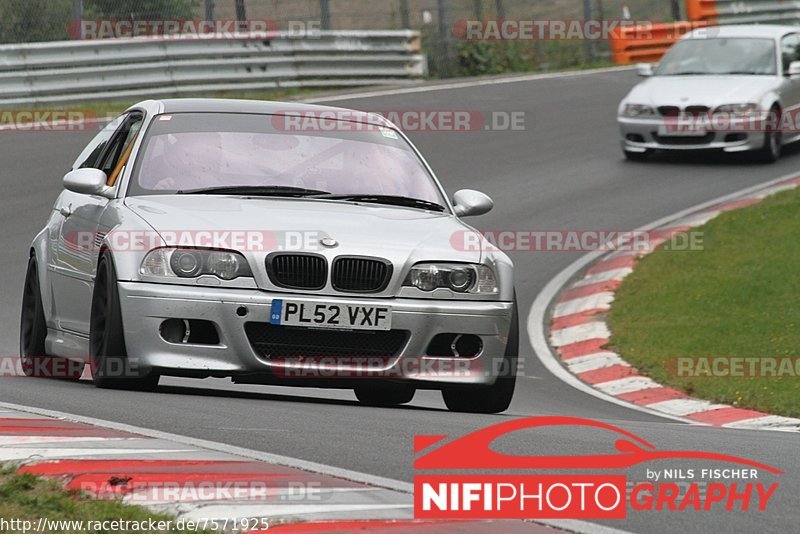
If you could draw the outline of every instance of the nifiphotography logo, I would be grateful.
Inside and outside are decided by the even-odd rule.
[[[576,417],[543,416],[517,419],[491,426],[449,441],[447,436],[415,436],[414,447],[418,456],[415,461],[414,494],[415,519],[625,519],[629,508],[636,511],[731,511],[764,510],[780,484],[757,481],[760,470],[779,476],[783,471],[748,459],[711,452],[689,451],[661,451],[640,437],[610,424]],[[613,433],[616,453],[589,455],[537,456],[515,456],[498,452],[491,447],[494,440],[517,431],[546,427],[564,427],[607,430]],[[625,470],[644,463],[664,461],[705,462],[700,469],[647,469],[647,481],[629,483]],[[605,474],[572,474],[578,470],[601,471]],[[520,474],[529,470],[544,471],[548,474]],[[663,480],[681,478],[681,484]],[[559,470],[572,472],[568,474],[552,474]]]

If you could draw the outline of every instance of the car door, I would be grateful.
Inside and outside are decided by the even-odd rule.
[[[53,294],[55,298],[55,310],[59,329],[88,336],[94,272],[99,251],[97,247],[102,241],[102,232],[99,226],[100,218],[110,199],[100,196],[64,191],[59,199],[57,211],[62,220],[55,255]],[[115,180],[120,171],[116,167],[127,148],[133,141],[142,125],[143,117],[141,113],[135,112],[124,115],[111,124],[99,135],[102,139],[94,145],[90,144],[72,168],[96,168],[104,171],[109,178]]]
[[[781,66],[784,79],[781,97],[783,104],[783,110],[790,113],[794,116],[800,108],[800,78],[788,78],[788,73],[789,65],[795,61],[800,61],[800,33],[792,33],[784,36],[781,40]]]

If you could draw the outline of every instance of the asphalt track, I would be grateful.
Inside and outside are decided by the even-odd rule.
[[[157,394],[96,390],[91,384],[29,379],[4,379],[0,385],[0,401],[52,409],[220,442],[405,481],[412,481],[412,437],[424,434],[460,435],[508,418],[530,415],[570,415],[604,420],[635,433],[662,449],[712,451],[747,457],[782,469],[781,486],[765,512],[629,512],[628,520],[603,524],[636,532],[777,532],[798,530],[800,484],[800,436],[785,433],[732,430],[685,425],[604,402],[564,385],[544,369],[523,337],[525,376],[519,379],[515,400],[508,413],[492,417],[446,412],[438,394],[421,392],[410,406],[391,410],[359,406],[350,392],[231,385],[227,380],[163,380]],[[625,162],[619,150],[615,120],[616,103],[637,80],[629,70],[576,76],[337,101],[335,105],[372,110],[452,109],[491,112],[525,112],[525,131],[428,132],[411,134],[451,193],[460,188],[479,188],[494,197],[495,211],[471,222],[485,230],[630,230],[704,201],[795,171],[800,164],[800,150],[794,149],[775,166],[759,166],[738,158],[703,155],[658,158],[645,164]],[[0,303],[0,355],[17,355],[19,306],[28,244],[43,224],[61,187],[60,178],[93,132],[0,132]],[[594,454],[614,451],[606,433],[551,428],[501,439],[497,448],[512,454]],[[514,252],[520,309],[527,312],[540,289],[580,254],[561,252]],[[663,462],[646,467],[703,467],[709,464]],[[627,471],[629,480],[643,480],[643,467]]]

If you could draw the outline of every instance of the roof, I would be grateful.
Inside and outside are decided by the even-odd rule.
[[[383,117],[375,113],[344,108],[292,102],[254,100],[209,98],[177,98],[173,99],[150,100],[163,106],[163,113],[239,113],[262,114],[302,114],[312,117],[359,122],[383,126],[394,126]],[[143,105],[143,101],[135,106]]]
[[[320,112],[329,111],[352,111],[341,108],[301,103],[258,100],[203,98],[178,98],[174,99],[164,99],[159,101],[164,107],[164,113],[199,112],[240,113],[274,114],[279,113],[314,111]]]
[[[800,27],[796,26],[780,25],[751,25],[728,25],[705,27],[696,29],[684,36],[684,38],[726,38],[739,37],[762,38],[770,38],[777,39],[787,33],[800,32]]]

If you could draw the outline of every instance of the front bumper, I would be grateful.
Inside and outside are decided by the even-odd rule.
[[[340,298],[264,292],[260,290],[208,288],[148,283],[120,282],[119,290],[128,356],[140,368],[171,376],[214,377],[233,377],[235,381],[320,387],[347,387],[354,381],[371,378],[415,383],[417,387],[437,388],[447,384],[491,385],[503,370],[502,363],[513,313],[513,304],[508,302],[413,299]],[[256,352],[245,330],[246,323],[269,323],[271,304],[274,298],[341,304],[388,305],[392,307],[392,329],[408,331],[408,337],[399,354],[376,365],[374,360],[367,362],[355,359],[296,362],[269,361]],[[161,338],[160,327],[166,319],[201,320],[213,323],[219,335],[219,343],[214,345],[170,343]],[[426,356],[427,347],[435,335],[446,333],[474,334],[481,338],[483,349],[476,357],[468,358]],[[247,308],[247,316],[241,316],[242,307]],[[314,335],[314,329],[307,329],[309,335]]]
[[[644,119],[640,118],[618,117],[622,146],[625,151],[643,153],[649,150],[689,151],[694,150],[721,150],[725,152],[742,152],[760,149],[764,144],[764,132],[754,131],[738,131],[734,129],[727,131],[709,131],[705,136],[681,136],[659,135],[659,128],[665,124],[663,118],[656,117]]]

